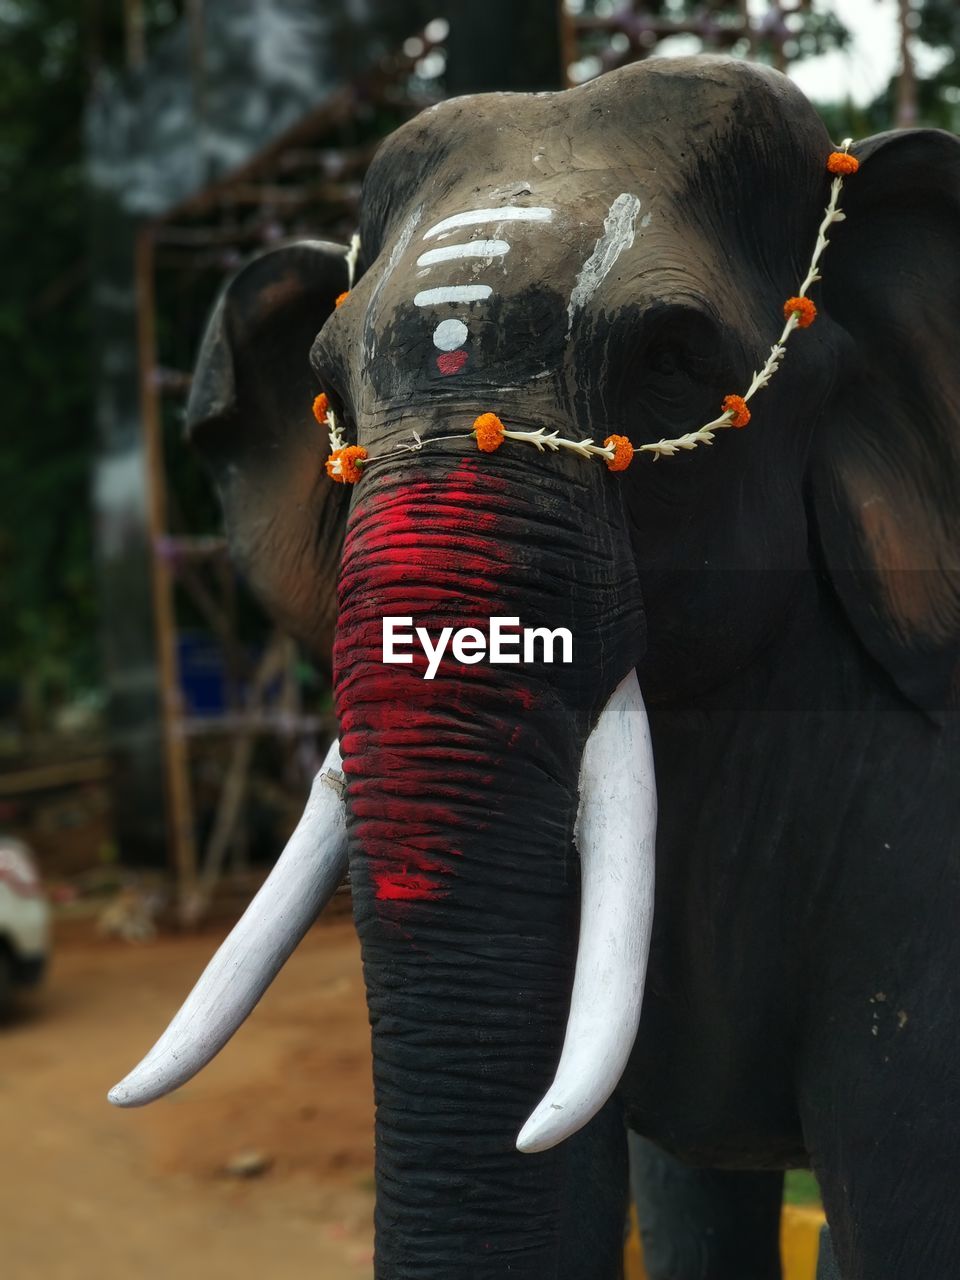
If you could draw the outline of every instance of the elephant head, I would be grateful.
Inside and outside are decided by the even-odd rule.
[[[782,307],[805,274],[828,196],[828,137],[812,108],[784,77],[736,61],[688,59],[635,65],[567,93],[457,99],[426,111],[383,145],[365,181],[358,280],[348,292],[346,250],[317,242],[278,249],[256,260],[225,288],[203,347],[189,414],[192,436],[213,467],[238,559],[270,608],[332,666],[340,731],[302,822],[267,884],[159,1044],[112,1095],[132,1106],[175,1088],[214,1054],[246,1015],[349,864],[372,1024],[377,1118],[378,1274],[398,1278],[468,1274],[554,1276],[569,1136],[595,1117],[615,1088],[636,1035],[652,908],[655,803],[645,705],[690,705],[746,666],[782,632],[801,581],[814,577],[843,602],[851,633],[907,696],[934,716],[951,691],[960,605],[956,578],[941,572],[956,545],[956,437],[947,430],[960,379],[943,343],[956,316],[958,143],[942,134],[885,135],[855,149],[861,163],[826,254],[818,323],[792,340],[782,369],[756,399],[751,427],[656,464],[642,454],[621,474],[595,455],[612,434],[640,444],[679,436],[716,417],[724,394],[747,387],[783,324]],[[441,657],[430,680],[422,652],[401,665],[383,662],[382,619],[402,616],[434,638],[446,627],[487,631],[493,616],[573,635],[573,662],[548,661],[545,650],[496,667],[464,648]],[[327,441],[310,418],[310,399],[322,389],[345,440],[367,454],[354,486],[326,477]],[[509,430],[500,448],[479,451],[473,424],[488,412]],[[594,444],[594,454],[537,448],[521,434]],[[946,491],[935,512],[920,503],[928,480]]]

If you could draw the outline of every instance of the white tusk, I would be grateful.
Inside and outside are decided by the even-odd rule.
[[[110,1102],[121,1107],[141,1106],[175,1090],[201,1070],[224,1046],[242,1024],[336,890],[345,873],[347,862],[343,782],[338,741],[334,741],[315,780],[304,813],[271,873],[236,926],[222,944],[171,1023],[143,1060],[107,1094]]]
[[[649,725],[636,674],[632,670],[612,695],[585,746],[580,771],[580,801],[575,830],[581,861],[581,913],[578,952],[566,1034],[555,1079],[517,1138],[517,1149],[527,1153],[548,1150],[580,1129],[601,1109],[618,1084],[637,1036],[653,916],[657,800]]]

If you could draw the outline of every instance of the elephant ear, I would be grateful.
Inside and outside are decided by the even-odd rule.
[[[313,419],[312,401],[320,389],[309,362],[312,343],[348,282],[344,247],[317,241],[303,241],[271,249],[247,263],[225,286],[210,317],[199,354],[187,408],[187,437],[203,455],[217,487],[232,555],[262,604],[280,625],[304,642],[325,667],[329,661],[335,617],[334,587],[349,494],[326,477],[324,464],[329,452],[326,431]]]
[[[937,720],[960,693],[960,201],[960,141],[942,131],[920,130],[877,135],[856,149],[861,169],[845,183],[842,205],[848,217],[835,230],[823,267],[823,301],[827,313],[853,340],[841,365],[837,396],[819,424],[812,462],[813,496],[824,556],[842,605],[866,649],[884,667],[903,694]]]

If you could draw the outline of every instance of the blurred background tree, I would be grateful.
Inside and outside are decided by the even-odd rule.
[[[89,58],[75,6],[68,0],[36,0],[0,7],[0,235],[4,267],[0,306],[0,384],[3,388],[5,427],[0,459],[0,680],[7,689],[19,681],[26,702],[34,704],[54,690],[64,693],[95,681],[97,632],[89,489],[92,443],[88,319],[84,304],[87,285],[80,121],[89,78]]]
[[[672,54],[705,51],[755,59],[785,72],[792,62],[846,46],[850,33],[828,4],[813,5],[812,0],[770,0],[769,4],[742,0],[645,0],[641,3],[622,3],[618,0],[566,0],[564,8],[581,34],[581,58],[574,66],[571,78],[576,82],[653,53]]]
[[[28,722],[38,722],[43,712],[97,686],[99,677],[96,574],[94,560],[90,478],[94,446],[89,261],[84,172],[83,123],[85,100],[99,67],[124,58],[128,32],[122,5],[71,0],[4,0],[0,7],[0,243],[3,255],[3,285],[0,291],[0,385],[3,389],[3,443],[0,454],[0,680],[5,704],[18,700]],[[151,28],[177,20],[180,7],[165,0],[144,6],[144,22]]]
[[[955,0],[925,0],[917,4],[899,0],[901,35],[901,70],[891,80],[885,92],[874,104],[875,119],[888,120],[901,127],[929,124],[956,131],[960,128],[960,7]],[[922,60],[917,57],[916,44],[922,49]]]

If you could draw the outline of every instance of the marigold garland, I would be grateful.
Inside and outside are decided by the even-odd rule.
[[[540,452],[552,452],[569,451],[585,458],[598,456],[604,459],[611,470],[623,470],[629,465],[634,453],[633,446],[626,437],[616,435],[608,437],[603,446],[596,445],[590,437],[577,441],[561,437],[559,431],[548,431],[542,427],[532,430],[508,430],[496,414],[487,411],[475,420],[470,436],[476,440],[479,449],[484,452],[493,452],[506,440],[531,444]],[[417,435],[415,444],[399,446],[408,449],[419,449],[423,443]]]
[[[780,335],[771,348],[765,363],[754,375],[752,382],[743,396],[728,396],[723,403],[723,411],[719,417],[696,430],[674,439],[663,439],[657,442],[638,446],[638,451],[653,453],[655,460],[662,456],[672,456],[681,450],[691,450],[699,446],[712,444],[717,430],[745,425],[750,420],[747,404],[758,391],[767,386],[783,359],[788,339],[795,329],[808,327],[816,317],[816,306],[806,295],[811,286],[822,278],[819,273],[820,259],[829,242],[827,233],[831,225],[844,219],[839,203],[844,177],[857,172],[860,163],[847,153],[853,139],[846,138],[838,151],[831,153],[825,166],[833,176],[828,203],[818,229],[816,243],[807,274],[796,295],[784,304],[785,323]],[[745,409],[748,415],[744,422],[743,413]]]
[[[796,315],[797,321],[797,327],[802,329],[810,326],[817,317],[817,308],[810,298],[800,296],[790,297],[784,304],[783,309],[784,318],[788,320],[791,315]]]
[[[721,407],[724,414],[730,414],[730,426],[736,428],[745,427],[751,419],[751,412],[744,398],[738,395],[730,394],[725,397]]]
[[[634,447],[627,437],[620,435],[610,435],[604,441],[604,447],[613,450],[613,457],[606,460],[607,468],[612,472],[620,472],[626,470],[634,458]]]
[[[333,452],[325,463],[327,475],[335,482],[353,484],[357,483],[361,477],[361,465],[368,457],[367,451],[363,446],[354,445],[341,448]]]
[[[503,444],[505,427],[499,417],[495,413],[487,412],[477,417],[473,425],[473,434],[477,441],[478,450],[487,453],[492,453]]]
[[[335,308],[338,309],[346,302],[350,295],[350,290],[340,293],[335,300]]]
[[[653,453],[654,459],[713,443],[716,430],[743,427],[751,421],[750,399],[769,383],[784,357],[787,340],[795,329],[807,329],[817,317],[817,308],[806,293],[820,279],[819,262],[829,242],[827,232],[832,224],[845,218],[838,205],[844,177],[857,173],[860,161],[848,152],[853,140],[848,138],[827,158],[826,169],[833,177],[829,200],[820,224],[808,272],[796,295],[783,303],[784,328],[744,395],[729,394],[723,398],[720,417],[681,437],[635,446],[623,435],[609,435],[600,447],[588,437],[578,441],[562,438],[557,430],[508,430],[496,413],[486,412],[476,418],[470,434],[481,452],[493,453],[507,440],[531,444],[540,452],[568,450],[586,458],[601,456],[611,472],[625,471],[637,452]],[[327,397],[322,393],[315,398],[312,410],[318,422],[329,426],[331,454],[326,464],[327,474],[338,483],[355,483],[360,479],[361,467],[368,455],[362,446],[345,446]],[[419,450],[426,442],[414,431],[414,443],[394,446],[407,450]],[[349,298],[349,290],[336,297],[335,304],[338,308]],[[353,242],[349,253],[356,254]]]
[[[845,150],[832,152],[828,158],[827,169],[831,174],[839,176],[848,176],[854,174],[858,171],[860,163],[856,157],[851,155]],[[849,145],[848,139],[845,145]]]
[[[326,425],[327,421],[327,416],[330,406],[328,396],[324,393],[320,393],[315,398],[312,406],[313,416],[319,425]]]

